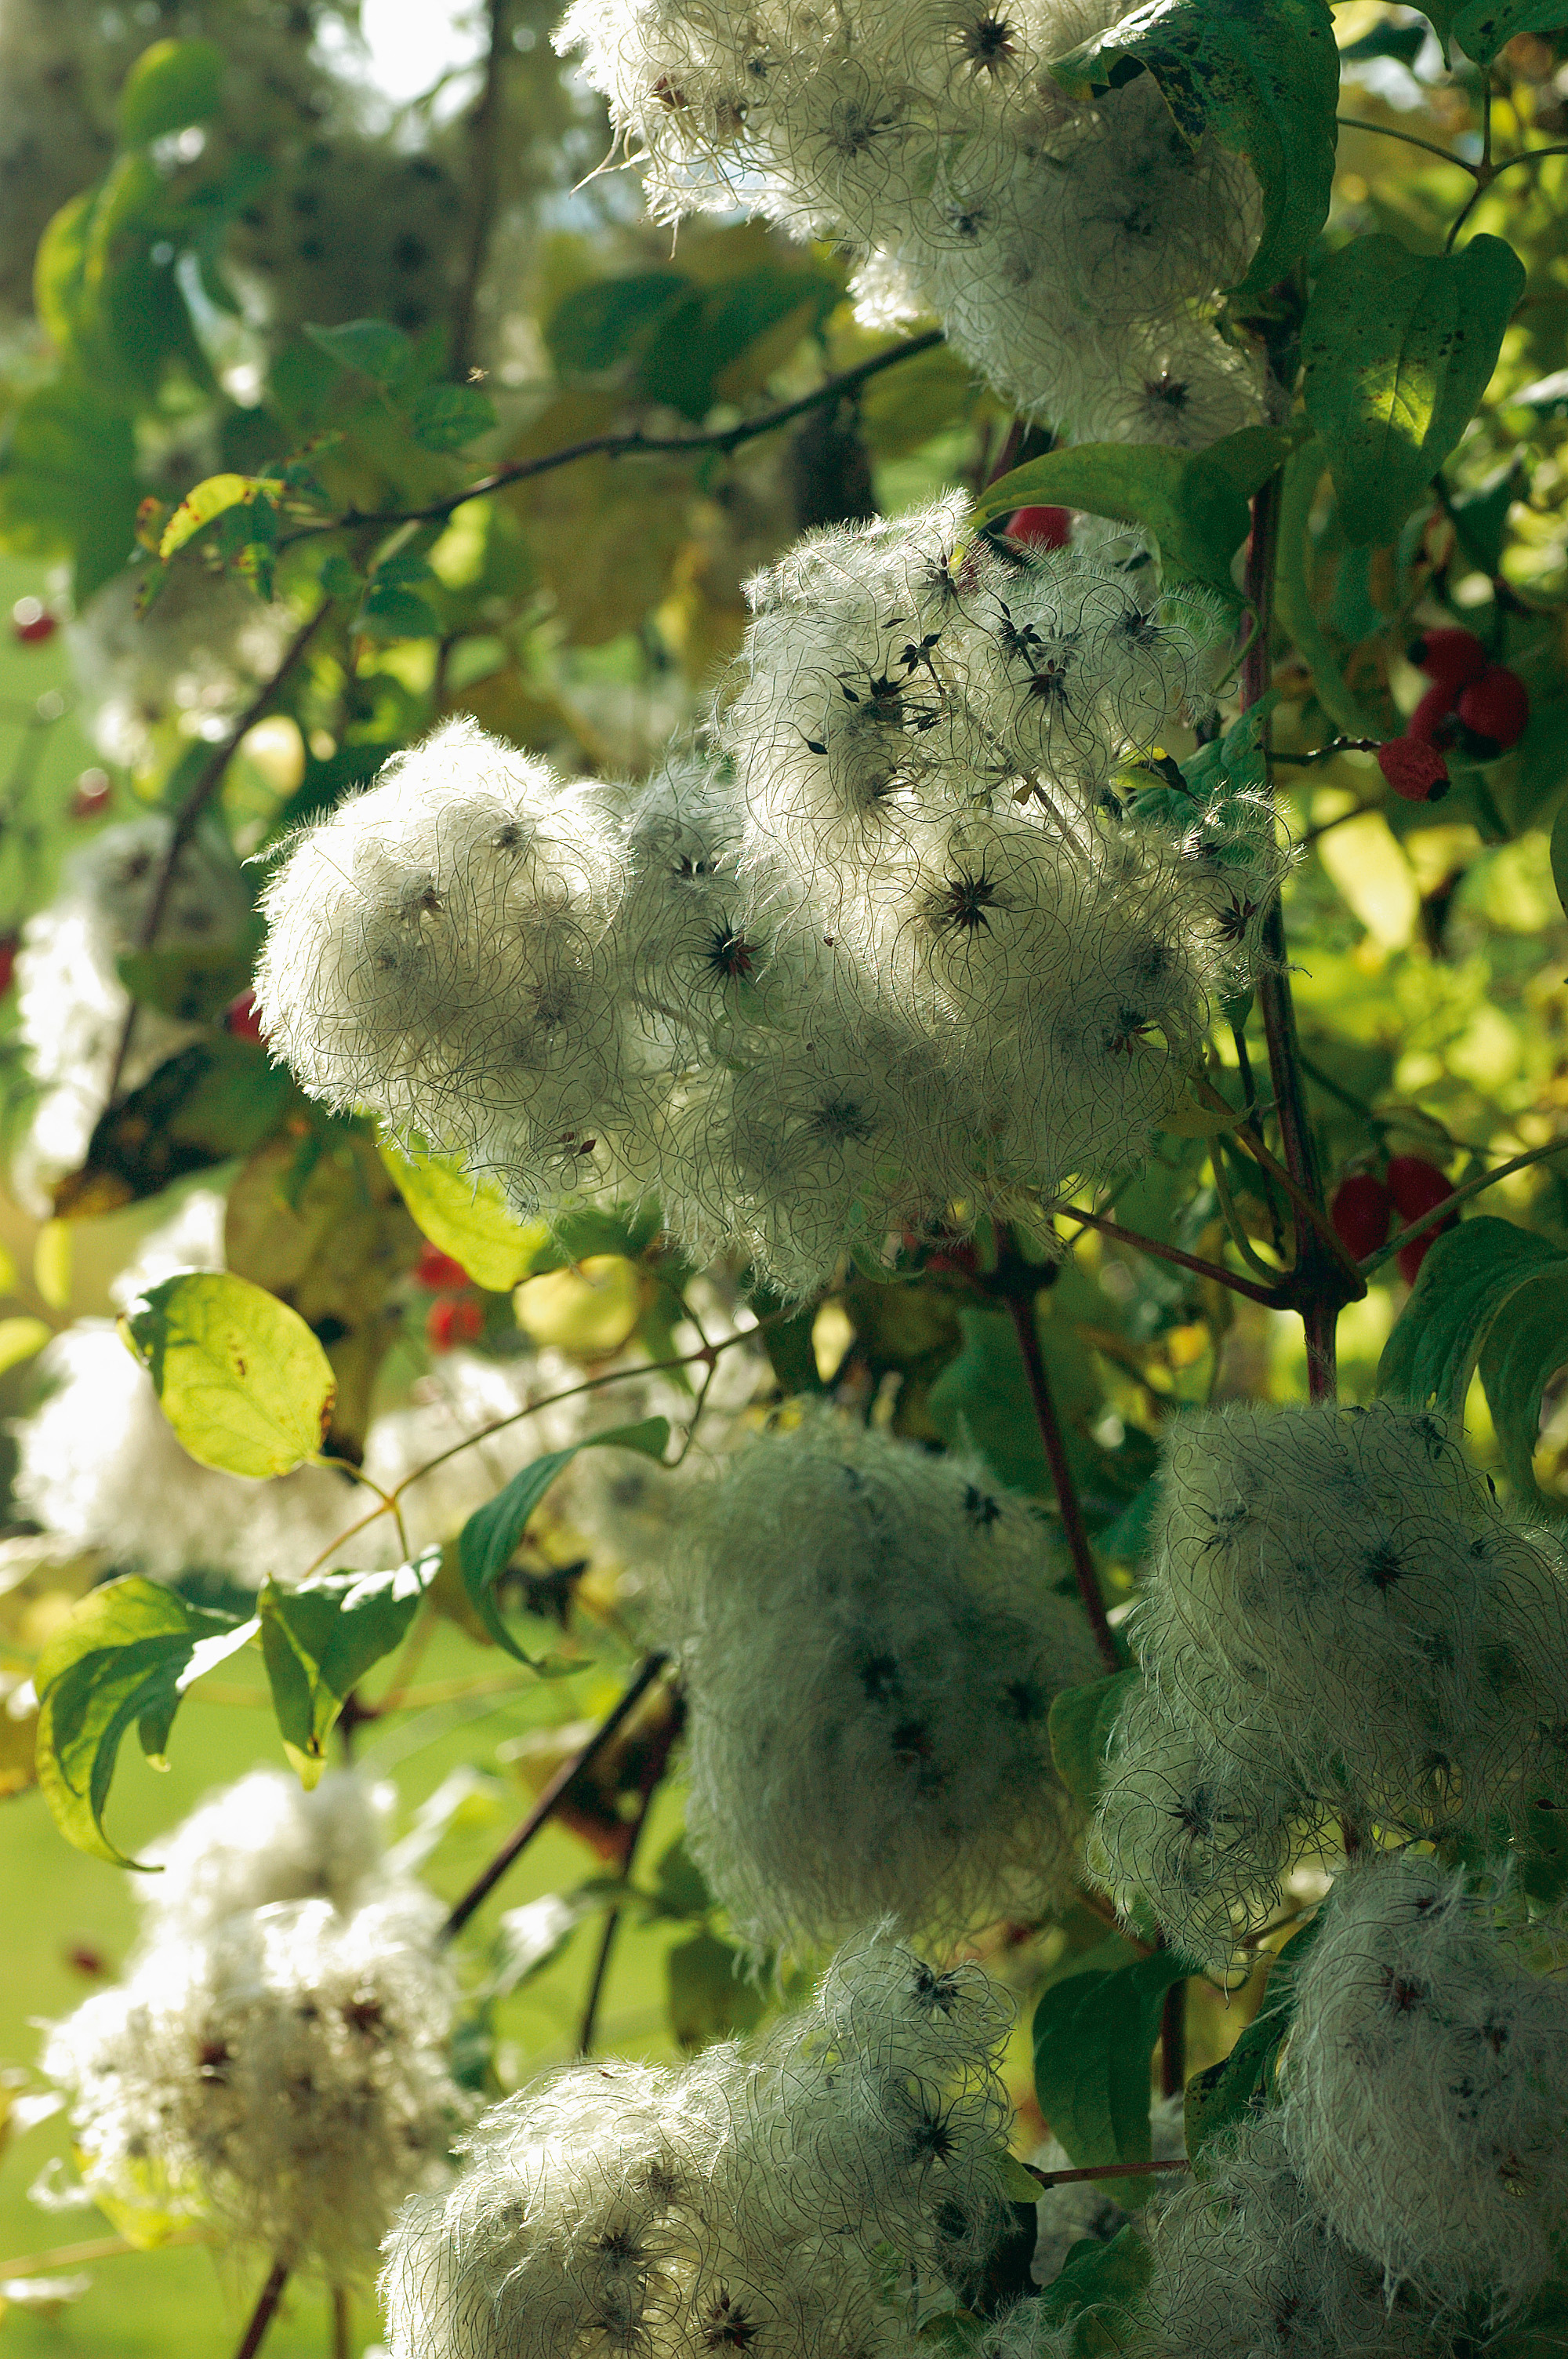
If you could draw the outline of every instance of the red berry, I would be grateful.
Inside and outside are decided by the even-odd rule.
[[[76,779],[70,808],[70,817],[81,821],[95,819],[103,812],[112,796],[113,784],[108,773],[100,766],[85,769]]]
[[[1488,658],[1481,641],[1472,633],[1457,626],[1427,631],[1410,651],[1411,662],[1435,682],[1457,691],[1473,681],[1479,680],[1488,668]]]
[[[224,1028],[232,1037],[264,1044],[266,1037],[261,1027],[254,991],[247,989],[230,1003],[224,1012]]]
[[[14,933],[0,937],[0,997],[11,988],[20,940],[19,935]]]
[[[1445,683],[1440,683],[1424,693],[1408,721],[1403,734],[1408,739],[1433,745],[1444,745],[1451,742],[1454,733],[1451,721],[1457,699],[1457,691]]]
[[[1465,688],[1457,699],[1457,716],[1465,728],[1500,752],[1517,744],[1529,723],[1530,708],[1528,690],[1516,674],[1503,667],[1491,666],[1481,678]]]
[[[1416,802],[1434,802],[1448,791],[1450,781],[1445,758],[1433,744],[1411,736],[1389,741],[1377,749],[1377,762],[1387,782],[1400,797]]]
[[[1403,1222],[1412,1223],[1442,1204],[1453,1192],[1452,1183],[1439,1169],[1422,1157],[1399,1156],[1390,1158],[1387,1170],[1387,1185]],[[1455,1225],[1456,1213],[1429,1229],[1400,1249],[1396,1260],[1401,1275],[1411,1285],[1423,1261],[1438,1235]]]
[[[1072,512],[1066,508],[1050,506],[1032,506],[1020,508],[1011,515],[1004,528],[1007,537],[1026,546],[1052,549],[1066,546],[1072,539]]]
[[[22,644],[39,644],[50,638],[58,628],[58,620],[37,597],[27,596],[16,601],[12,610],[12,627],[14,637]]]
[[[1336,1234],[1353,1258],[1359,1260],[1379,1249],[1388,1240],[1395,1202],[1387,1186],[1370,1173],[1352,1173],[1341,1182],[1331,1201],[1331,1220]]]
[[[1401,1218],[1407,1222],[1417,1219],[1436,1207],[1453,1192],[1452,1182],[1439,1168],[1424,1158],[1409,1155],[1392,1156],[1386,1169],[1386,1186]]]
[[[482,1331],[483,1312],[478,1301],[463,1297],[443,1293],[429,1306],[426,1325],[427,1339],[434,1352],[445,1353],[460,1344],[476,1340]]]
[[[425,1242],[415,1272],[418,1284],[433,1290],[464,1289],[471,1284],[469,1275],[460,1263],[430,1243]]]

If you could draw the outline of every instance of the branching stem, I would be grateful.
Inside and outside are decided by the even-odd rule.
[[[279,547],[351,527],[388,527],[443,520],[466,503],[592,456],[671,455],[712,450],[726,454],[828,403],[841,399],[883,370],[941,343],[943,332],[934,329],[904,342],[829,378],[813,391],[774,409],[727,428],[685,436],[652,437],[638,429],[593,437],[546,454],[501,467],[479,482],[419,508],[373,512],[350,511],[337,517],[311,520],[280,539]]]
[[[194,834],[200,817],[220,788],[229,765],[244,736],[265,713],[276,695],[304,659],[333,602],[325,599],[294,636],[278,666],[214,746],[175,820],[169,843],[138,935],[137,948],[144,952],[154,946],[168,904],[178,859]],[[133,999],[127,1009],[105,1093],[105,1105],[114,1104],[135,1029],[138,1004]]]
[[[550,1780],[527,1817],[450,1909],[438,1937],[445,1942],[456,1937],[533,1838],[549,1820],[571,1781],[594,1760],[664,1670],[669,1658],[665,1653],[650,1653],[621,1698],[579,1751],[566,1761]]]
[[[1123,1668],[1121,1653],[1107,1616],[1105,1603],[1040,1344],[1033,1294],[1016,1291],[1008,1297],[1035,1416],[1057,1497],[1061,1519],[1081,1598],[1105,1671],[1114,1674]]]

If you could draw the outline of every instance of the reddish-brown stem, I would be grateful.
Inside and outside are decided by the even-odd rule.
[[[587,2056],[592,2052],[599,2011],[608,1971],[622,1914],[622,1905],[618,1901],[608,1909],[585,2003],[578,2045],[579,2055]],[[659,1784],[656,1778],[649,1787],[632,1822],[622,1859],[621,1882],[629,1884],[638,1847]]]
[[[506,464],[472,484],[417,508],[391,511],[351,511],[331,517],[308,519],[280,539],[279,547],[351,526],[387,527],[441,520],[470,501],[592,456],[674,455],[710,450],[726,454],[822,407],[843,398],[885,369],[942,343],[944,332],[936,328],[908,339],[830,378],[806,395],[734,426],[684,436],[653,437],[636,429],[591,437],[540,456]]]
[[[1070,2184],[1186,2170],[1191,2167],[1185,2157],[1143,2162],[1128,2162],[1046,2172],[1026,2163],[1022,2167],[1044,2187],[1050,2188]]]
[[[1185,2087],[1186,2071],[1186,1982],[1179,1981],[1167,1987],[1162,2005],[1161,2040],[1162,2094],[1167,2099],[1182,2093]]]
[[[1190,1255],[1160,1241],[1126,1229],[1103,1217],[1074,1206],[1064,1208],[1063,1217],[1078,1222],[1117,1241],[1171,1263],[1267,1307],[1278,1307],[1281,1299],[1278,1290],[1244,1277],[1216,1264]]]
[[[274,2321],[289,2273],[287,2266],[282,2260],[276,2262],[262,2288],[234,2359],[254,2359]]]
[[[1106,1672],[1115,1674],[1124,1667],[1115,1636],[1109,1624],[1087,1529],[1066,1455],[1065,1441],[1049,1384],[1036,1325],[1033,1297],[1027,1293],[1012,1293],[1009,1300],[1035,1416],[1055,1490],[1063,1527],[1085,1610]]]
[[[449,1911],[438,1936],[444,1942],[456,1937],[520,1854],[548,1821],[573,1778],[594,1760],[662,1672],[669,1658],[657,1651],[648,1657],[621,1698],[579,1751],[567,1760],[556,1773],[524,1821]]]
[[[220,788],[230,763],[243,737],[265,713],[270,702],[305,657],[332,603],[325,599],[293,637],[277,668],[213,748],[176,817],[168,850],[138,936],[137,948],[144,951],[154,947],[169,897],[179,856],[192,837],[201,815]],[[135,1029],[138,1004],[134,999],[127,1009],[107,1086],[105,1104],[114,1103]]]
[[[1258,984],[1284,1166],[1294,1187],[1314,1210],[1314,1226],[1298,1226],[1297,1266],[1292,1294],[1304,1327],[1309,1397],[1315,1401],[1334,1398],[1336,1390],[1336,1342],[1338,1310],[1346,1296],[1343,1275],[1325,1248],[1314,1223],[1322,1218],[1325,1194],[1305,1103],[1281,908],[1276,897],[1263,935],[1264,969]],[[1240,701],[1243,712],[1262,701],[1271,684],[1273,597],[1282,479],[1277,474],[1254,496],[1244,591],[1254,615],[1254,632],[1242,663]],[[1266,761],[1268,724],[1263,723]]]

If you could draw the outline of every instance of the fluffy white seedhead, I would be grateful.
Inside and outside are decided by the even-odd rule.
[[[345,1919],[372,1898],[387,1897],[383,1860],[394,1790],[387,1785],[370,1787],[348,1769],[329,1771],[308,1793],[284,1770],[263,1768],[207,1799],[168,1836],[146,1848],[146,1857],[162,1874],[137,1879],[136,1896],[145,1905],[151,1941],[204,1939],[229,1918],[275,1905],[322,1898]],[[406,1887],[401,1897],[413,1912],[419,1897]]]
[[[547,769],[458,721],[390,764],[376,785],[298,841],[265,893],[270,934],[255,981],[262,1026],[308,1090],[333,1106],[373,1105],[395,1126],[498,1174],[524,1206],[618,1170],[617,1153],[628,1138],[613,921],[625,887],[624,847],[593,784],[562,785]]]
[[[216,575],[194,567],[172,570],[159,595],[144,613],[137,610],[140,576],[124,571],[95,593],[65,636],[95,745],[106,759],[137,768],[152,756],[160,733],[175,723],[189,734],[216,739],[259,684],[275,671],[297,622],[286,606],[265,606],[236,575]]]
[[[1268,1767],[1261,1730],[1237,1722],[1235,1694],[1217,1683],[1207,1714],[1149,1683],[1137,1691],[1116,1723],[1087,1847],[1088,1870],[1128,1918],[1146,1906],[1171,1943],[1200,1966],[1221,1975],[1238,1962],[1238,1940],[1267,1923],[1280,1901],[1285,1870],[1317,1829],[1322,1810],[1281,1767]]]
[[[48,1213],[54,1182],[80,1167],[103,1103],[131,1002],[118,974],[116,960],[137,948],[167,856],[172,823],[164,816],[149,815],[103,832],[69,864],[57,898],[27,922],[16,963],[18,1030],[39,1096],[14,1165],[16,1189],[36,1211]],[[200,837],[182,851],[158,926],[156,948],[218,951],[235,940],[248,908],[242,880],[221,849]],[[201,1036],[200,1028],[141,1006],[120,1081],[123,1090],[138,1087],[165,1059]]]
[[[1247,165],[1207,140],[1189,145],[1149,77],[1072,105],[1051,81],[1046,62],[1112,21],[1116,11],[1067,5],[886,5],[886,0],[845,0],[830,13],[796,0],[769,0],[742,15],[698,0],[574,0],[557,40],[582,52],[589,82],[606,95],[621,142],[643,168],[654,218],[741,206],[806,237],[833,236],[867,258],[855,284],[866,322],[885,327],[928,310],[1014,407],[1089,440],[1139,429],[1117,402],[1117,379],[1155,366],[1162,335],[1203,344],[1206,365],[1217,376],[1229,355],[1203,315],[1218,292],[1242,277],[1261,223],[1258,189]],[[1175,379],[1150,398],[1179,429],[1138,437],[1197,444],[1204,401]],[[1255,384],[1234,424],[1262,415]]]
[[[1472,2310],[1492,2322],[1520,2305],[1552,2268],[1568,2195],[1562,2126],[1568,2098],[1568,1993],[1559,1973],[1531,1973],[1498,1936],[1462,1880],[1422,1858],[1381,1857],[1354,1866],[1336,1882],[1322,1929],[1302,1969],[1285,2066],[1284,2133],[1295,2170],[1333,2231],[1378,2267],[1390,2292],[1404,2286],[1444,2310]]]
[[[429,1913],[396,1896],[343,1917],[326,1897],[227,1918],[204,1940],[169,1939],[152,1947],[125,1984],[94,1996],[50,2034],[43,2069],[68,2091],[85,2185],[132,2207],[211,2216],[235,2243],[339,2280],[367,2269],[395,2210],[414,2189],[439,2182],[466,2102],[446,2070],[445,2049],[456,2003],[452,1977],[429,1949]]]
[[[967,2268],[989,2245],[1002,2216],[998,2143],[1008,2110],[994,2067],[1010,2017],[976,1968],[943,1976],[881,1938],[838,1960],[816,1998],[756,2041],[712,2048],[681,2071],[614,2062],[577,2064],[490,2111],[467,2142],[468,2165],[449,2195],[412,2201],[389,2240],[384,2288],[393,2359],[577,2359],[577,2354],[762,2353],[770,2359],[867,2352],[889,2359],[914,2350],[903,2312],[886,2291],[902,2272]]]
[[[1153,2272],[1145,2299],[1145,2322],[1134,2346],[1141,2359],[1432,2359],[1449,2346],[1434,2321],[1406,2299],[1389,2299],[1379,2272],[1336,2236],[1291,2169],[1279,2114],[1276,2111],[1250,2120],[1205,2154],[1202,2175],[1185,2176],[1152,2224]]]
[[[729,1252],[788,1297],[818,1290],[847,1252],[882,1261],[898,1241],[949,1227],[990,1194],[1018,1186],[1051,1190],[1135,1163],[1179,1096],[1213,997],[1249,973],[1283,864],[1267,810],[1204,811],[1180,842],[1128,821],[1113,777],[1179,713],[1206,710],[1222,619],[1199,595],[1157,602],[1146,569],[1107,554],[1004,558],[970,536],[958,495],[903,518],[813,533],[747,586],[755,618],[717,705],[706,751],[676,755],[644,788],[568,786],[463,723],[452,724],[299,842],[268,889],[271,937],[257,980],[263,1022],[308,1089],[339,1105],[364,1104],[503,1179],[519,1211],[555,1212],[585,1188],[657,1201],[675,1241],[697,1262]]]
[[[1511,1526],[1444,1419],[1382,1401],[1364,1409],[1232,1408],[1178,1420],[1167,1444],[1153,1568],[1135,1625],[1147,1681],[1205,1726],[1240,1774],[1285,1775],[1324,1808],[1423,1832],[1521,1814],[1561,1792],[1568,1655],[1568,1588],[1556,1553]]]
[[[824,1419],[750,1445],[695,1503],[672,1551],[667,1616],[685,1665],[688,1712],[689,1827],[694,1852],[744,1939],[757,1947],[827,1940],[877,1918],[952,1931],[1007,1914],[1037,1915],[1073,1875],[1072,1807],[1052,1767],[1045,1719],[1057,1689],[1094,1675],[1093,1649],[1078,1608],[1055,1593],[1044,1527],[1034,1512],[968,1460],[934,1458],[911,1444]]]

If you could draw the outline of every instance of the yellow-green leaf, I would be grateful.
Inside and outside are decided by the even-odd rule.
[[[438,1568],[441,1549],[433,1547],[414,1561],[389,1571],[331,1573],[284,1589],[270,1578],[263,1586],[259,1602],[263,1652],[286,1755],[307,1788],[316,1785],[325,1765],[325,1743],[351,1690],[369,1669],[401,1644]]]
[[[287,1473],[319,1451],[336,1392],[332,1370],[321,1344],[299,1315],[258,1286],[229,1274],[189,1273],[167,1279],[128,1308],[119,1322],[122,1338],[148,1370],[166,1416],[182,1445],[200,1462],[239,1475],[263,1479]]]
[[[282,485],[266,478],[254,478],[227,472],[202,480],[179,502],[159,539],[158,555],[167,560],[215,518],[236,506],[253,505],[261,493],[275,494]]]
[[[119,136],[126,146],[143,146],[216,114],[222,103],[226,69],[224,52],[211,40],[166,38],[154,43],[139,55],[122,86],[116,110]]]
[[[413,1161],[384,1139],[380,1149],[384,1164],[424,1236],[460,1264],[476,1284],[491,1291],[508,1291],[530,1272],[549,1234],[543,1223],[519,1223],[509,1212],[499,1186],[492,1180],[468,1174],[456,1160],[424,1156]]]
[[[0,1320],[0,1374],[36,1354],[50,1339],[53,1332],[45,1321],[28,1316],[17,1316]]]

